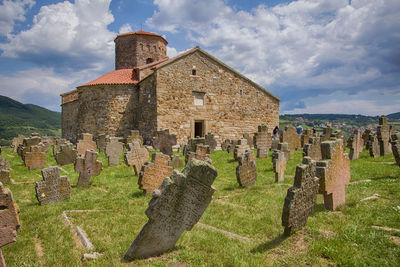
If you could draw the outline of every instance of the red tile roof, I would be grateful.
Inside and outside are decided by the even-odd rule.
[[[134,69],[120,69],[108,73],[94,80],[77,87],[86,86],[97,85],[118,84],[137,84],[138,80],[134,71]]]
[[[144,31],[134,31],[136,32],[131,32],[119,34],[115,39],[116,40],[117,38],[131,35],[147,35],[152,36],[159,37],[167,44],[169,43],[161,36],[155,33],[148,32]]]

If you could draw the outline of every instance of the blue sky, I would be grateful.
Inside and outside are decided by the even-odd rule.
[[[83,0],[68,1],[32,0],[2,0],[0,4],[0,93],[25,103],[32,103],[60,112],[60,93],[69,91],[114,69],[114,39],[118,33],[143,29],[163,35],[168,41],[168,55],[173,56],[197,45],[281,98],[280,113],[340,113],[374,115],[387,114],[400,111],[400,0],[300,0],[296,1],[262,0],[249,1],[241,0]]]

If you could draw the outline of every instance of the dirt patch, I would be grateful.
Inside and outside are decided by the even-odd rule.
[[[397,244],[396,245],[400,246],[400,237],[392,235],[389,236],[389,237],[393,243]]]
[[[335,232],[329,230],[321,229],[320,228],[320,233],[326,238],[330,238],[334,236],[335,234]]]
[[[286,255],[290,253],[291,255],[295,254],[296,255],[304,254],[308,252],[309,248],[307,243],[306,238],[307,233],[303,230],[299,232],[298,232],[290,237],[286,240],[285,239],[285,243],[284,247],[280,246],[278,246],[268,251],[267,259],[271,261],[274,261],[280,258],[284,258],[285,256]]]
[[[327,214],[334,215],[336,215],[340,217],[344,217],[345,215],[340,211],[331,211]]]
[[[44,266],[44,261],[43,257],[44,253],[43,252],[43,248],[41,244],[40,240],[36,235],[34,238],[34,246],[37,257],[38,255],[39,262],[41,266]]]
[[[23,199],[19,200],[21,203],[32,203],[32,201],[28,199]]]

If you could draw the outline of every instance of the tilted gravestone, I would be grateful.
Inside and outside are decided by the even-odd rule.
[[[93,138],[92,134],[88,133],[83,133],[82,136],[82,140],[78,140],[77,147],[77,152],[79,156],[84,157],[87,150],[90,151],[96,151],[96,144],[93,140]]]
[[[133,166],[135,174],[138,175],[141,169],[145,162],[149,161],[149,154],[148,150],[144,147],[141,146],[139,141],[133,141],[133,143],[128,143],[128,150],[124,155],[125,163],[129,166]]]
[[[257,176],[256,158],[253,151],[252,150],[248,150],[239,157],[238,158],[239,164],[236,168],[236,177],[238,182],[240,186],[245,187],[252,186],[256,182]]]
[[[182,158],[177,155],[172,155],[170,160],[169,162],[169,166],[170,166],[175,169],[176,168],[184,167],[183,166],[184,164]]]
[[[100,152],[105,153],[106,151],[106,146],[109,141],[109,136],[104,133],[100,134],[99,134],[96,140],[96,145]]]
[[[205,142],[206,144],[205,138],[201,138],[200,137],[196,138],[190,139],[188,141],[188,144],[184,146],[184,148],[183,155],[184,153],[186,163],[188,162],[187,158],[190,152],[196,152],[196,149],[197,145],[205,145]]]
[[[258,127],[258,131],[254,136],[254,141],[255,147],[257,150],[257,157],[260,158],[264,158],[268,156],[269,149],[271,148],[272,138],[270,133],[268,133],[268,127],[265,125],[259,125]]]
[[[182,234],[185,230],[190,231],[199,220],[211,201],[215,189],[211,186],[217,175],[217,171],[214,167],[203,161],[192,159],[181,173],[175,170],[169,179],[165,179],[159,189],[154,192],[148,208],[145,212],[149,220],[124,255],[124,259],[129,261],[138,258],[145,258],[158,255],[172,249]]]
[[[387,117],[382,115],[379,119],[379,125],[377,128],[377,134],[380,150],[380,156],[383,156],[392,153],[391,148],[390,141],[389,143],[390,135],[390,127],[387,123]]]
[[[55,140],[55,143],[53,147],[53,155],[56,156],[56,154],[60,151],[61,147],[61,145],[65,144],[69,144],[71,143],[67,140],[62,138],[59,138]]]
[[[25,157],[26,153],[31,151],[31,146],[35,146],[39,145],[40,141],[41,141],[40,137],[34,136],[33,137],[27,138],[26,137],[23,141],[22,147],[20,151],[20,155],[23,160],[25,159]]]
[[[287,143],[291,154],[292,154],[299,148],[300,144],[300,135],[298,135],[295,127],[291,126],[286,126],[282,132],[280,139],[281,143]]]
[[[72,143],[61,144],[59,150],[56,154],[55,157],[57,164],[61,165],[65,165],[69,164],[74,163],[77,157],[77,151]]]
[[[143,146],[143,139],[138,130],[131,130],[129,135],[126,139],[126,144],[132,143],[136,141],[139,142],[140,146]]]
[[[347,144],[350,149],[350,151],[349,156],[350,160],[358,159],[360,153],[362,152],[363,148],[363,140],[361,134],[361,132],[357,129],[355,130],[354,130],[347,143]]]
[[[70,198],[70,194],[71,188],[70,182],[66,176],[60,176],[59,171],[59,167],[53,166],[41,170],[43,180],[36,182],[36,188],[35,186],[36,193],[36,197],[41,205],[64,200]]]
[[[45,164],[46,157],[45,153],[41,151],[39,146],[30,146],[30,152],[28,152],[25,154],[24,161],[25,166],[27,166],[29,170],[36,169],[38,169],[44,166]]]
[[[207,133],[209,134],[205,135],[205,142],[204,144],[209,146],[210,152],[210,153],[214,153],[213,152],[217,146],[217,142],[213,134],[211,133]]]
[[[51,146],[49,142],[44,140],[43,140],[37,145],[40,147],[41,151],[47,153],[50,149]]]
[[[368,144],[369,148],[369,153],[371,157],[379,157],[380,155],[380,148],[378,138],[376,134],[371,132],[370,135]]]
[[[13,138],[12,141],[12,145],[14,153],[15,152],[17,152],[17,150],[18,146],[23,144],[23,141],[26,137],[22,135],[18,135],[18,136]]]
[[[284,181],[284,176],[286,168],[287,161],[285,157],[285,153],[282,151],[278,150],[274,150],[273,154],[272,155],[273,170],[275,174],[275,182],[279,182]]]
[[[287,143],[279,143],[278,145],[278,149],[276,150],[279,150],[283,152],[286,160],[287,162],[290,158],[290,152],[289,147]]]
[[[171,156],[173,154],[172,147],[173,146],[177,144],[176,135],[173,135],[169,134],[169,129],[165,129],[156,132],[156,136],[154,137],[153,138],[153,145],[154,149],[159,150],[164,154]]]
[[[309,143],[309,138],[312,137],[313,137],[313,133],[312,129],[305,129],[302,133],[300,137],[300,147],[303,148],[304,148],[305,145]]]
[[[17,241],[17,231],[20,226],[18,215],[19,210],[18,206],[14,201],[12,193],[9,189],[3,187],[3,185],[0,181],[0,208],[1,206],[0,213],[0,266],[5,266],[4,257],[3,259],[1,248],[2,247],[10,243]]]
[[[170,157],[167,155],[160,153],[154,153],[152,156],[152,162],[147,162],[143,165],[141,170],[139,174],[138,184],[140,189],[144,191],[145,194],[151,193],[160,186],[164,179],[172,174],[173,168],[168,164]]]
[[[123,150],[124,144],[121,142],[119,142],[119,138],[117,137],[110,137],[110,141],[106,144],[106,150],[105,152],[108,158],[108,165],[118,165],[119,163],[119,157],[123,154]]]
[[[302,164],[297,164],[293,187],[289,188],[284,203],[282,214],[282,224],[285,228],[284,233],[287,235],[291,235],[297,230],[305,226],[309,215],[313,212],[319,187],[319,180],[316,176],[316,163],[308,157],[304,157]]]
[[[209,147],[205,145],[199,144],[195,146],[195,152],[188,152],[185,157],[185,161],[186,165],[192,158],[194,158],[198,160],[202,160],[206,161],[211,164],[210,154]]]
[[[322,159],[321,150],[321,138],[319,137],[310,137],[309,139],[309,143],[304,145],[303,152],[303,157],[309,157],[313,160],[317,161]]]
[[[75,171],[80,172],[78,180],[77,185],[78,186],[86,187],[89,186],[91,176],[95,176],[99,175],[102,169],[102,162],[98,160],[97,161],[98,153],[96,152],[87,150],[84,158],[80,157],[76,159],[74,167]]]
[[[345,204],[346,191],[345,193],[346,186],[350,183],[350,161],[347,154],[344,151],[344,145],[342,139],[336,139],[330,141],[322,142],[321,146],[322,156],[322,160],[317,162],[317,167],[316,172],[317,176],[320,180],[320,186],[319,193],[324,194],[324,205],[326,209],[334,210],[339,206]]]
[[[248,134],[250,133],[243,133],[243,138],[247,140],[247,143],[251,149],[254,148],[254,136],[252,137]]]
[[[2,182],[4,184],[8,184],[11,182],[10,173],[10,167],[9,162],[7,162],[4,158],[0,156],[0,182]]]
[[[238,143],[235,147],[234,152],[234,159],[237,160],[238,160],[238,158],[248,150],[250,150],[250,148],[248,144],[246,139],[241,139],[237,141],[239,142]]]
[[[391,136],[392,152],[393,154],[397,165],[400,166],[400,133],[396,133]]]

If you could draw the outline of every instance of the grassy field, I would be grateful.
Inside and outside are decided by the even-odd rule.
[[[400,232],[376,230],[371,226],[381,226],[400,229],[400,169],[395,163],[392,155],[373,159],[364,151],[359,159],[351,162],[351,181],[371,179],[371,182],[354,184],[347,187],[347,203],[334,212],[324,210],[322,196],[318,196],[315,212],[308,219],[307,226],[289,238],[282,236],[281,214],[286,191],[292,184],[296,165],[302,160],[301,151],[296,152],[289,162],[284,183],[275,183],[270,154],[267,159],[257,159],[258,177],[256,184],[249,188],[240,188],[235,177],[236,164],[232,155],[219,150],[212,154],[213,165],[218,169],[218,176],[214,183],[216,190],[211,203],[197,225],[190,231],[183,234],[173,250],[158,257],[126,263],[120,260],[147,220],[144,212],[151,197],[143,195],[137,184],[138,177],[134,175],[133,169],[124,165],[121,157],[119,166],[108,167],[104,154],[100,154],[104,169],[99,176],[93,177],[90,188],[72,188],[70,200],[41,206],[35,198],[34,182],[42,179],[39,170],[28,171],[19,156],[10,149],[3,149],[3,155],[11,164],[11,175],[16,183],[6,186],[11,189],[20,208],[21,227],[18,233],[18,241],[2,248],[7,266],[141,266],[145,265],[160,266],[191,266],[270,266],[274,265],[293,266],[305,265],[326,266],[344,265],[349,266],[400,266]],[[94,212],[68,213],[71,222],[85,230],[96,251],[104,255],[94,261],[82,262],[81,257],[86,251],[79,245],[71,230],[63,221],[60,215],[65,210],[90,210]],[[67,175],[72,184],[76,184],[78,176],[71,164],[62,167],[61,175]],[[56,166],[54,158],[48,153],[46,166]],[[246,240],[220,232],[218,228],[248,238]],[[359,200],[379,193],[380,198],[363,202]]]

